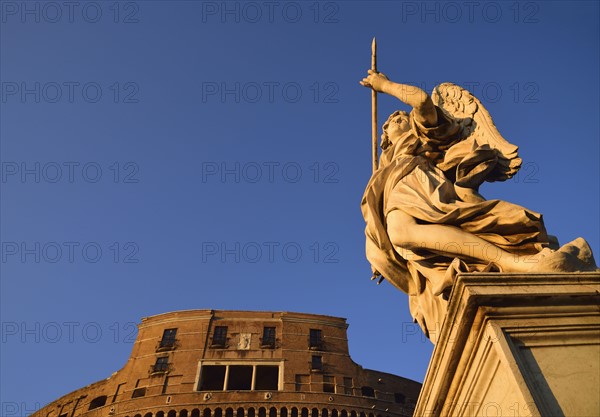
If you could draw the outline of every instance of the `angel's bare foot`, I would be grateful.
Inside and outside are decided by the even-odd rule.
[[[545,248],[536,255],[528,259],[528,272],[573,272],[577,270],[576,264],[578,263],[574,257],[570,254]]]
[[[533,257],[529,259],[530,264],[528,268],[530,272],[573,272],[594,271],[598,270],[595,263],[590,247],[584,239],[579,238],[565,245],[556,251],[546,248]]]
[[[580,237],[563,246],[558,250],[571,254],[580,260],[583,264],[591,267],[596,268],[595,260],[594,259],[593,254],[589,245],[583,238]]]

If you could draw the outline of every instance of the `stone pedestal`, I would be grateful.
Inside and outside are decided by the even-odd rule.
[[[450,298],[447,314],[439,335],[416,408],[414,416],[508,416],[513,417],[534,416],[547,417],[600,416],[600,273],[528,274],[472,273],[459,276]]]

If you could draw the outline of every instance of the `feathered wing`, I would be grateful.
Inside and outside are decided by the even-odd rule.
[[[506,141],[498,131],[489,113],[478,99],[465,89],[453,83],[442,83],[434,88],[431,96],[434,103],[450,118],[461,126],[463,140],[454,145],[447,150],[442,165],[446,167],[458,166],[460,168],[461,163],[465,164],[469,151],[486,150],[495,154],[493,166],[488,163],[485,175],[484,181],[503,181],[512,177],[518,172],[522,162],[518,155],[518,147]],[[471,163],[471,169],[482,170],[481,166],[477,168]]]

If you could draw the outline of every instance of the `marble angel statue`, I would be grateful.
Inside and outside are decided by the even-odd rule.
[[[375,91],[393,96],[411,107],[411,113],[395,111],[383,125],[380,161],[366,188],[361,207],[366,224],[366,253],[373,270],[373,279],[381,277],[408,294],[411,314],[427,335],[441,325],[446,309],[447,299],[457,273],[478,271],[501,272],[534,272],[595,271],[596,267],[589,245],[581,237],[559,249],[555,239],[547,234],[541,214],[502,200],[485,200],[477,190],[484,181],[504,181],[516,174],[521,165],[516,146],[506,141],[497,130],[489,114],[478,99],[458,85],[447,83],[439,84],[430,95],[416,87],[393,82],[375,70],[370,70],[360,84]]]

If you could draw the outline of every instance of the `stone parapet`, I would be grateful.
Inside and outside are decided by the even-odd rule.
[[[450,297],[447,314],[439,335],[416,408],[414,416],[541,416],[600,416],[600,272],[585,273],[534,274],[474,273],[460,274]]]

